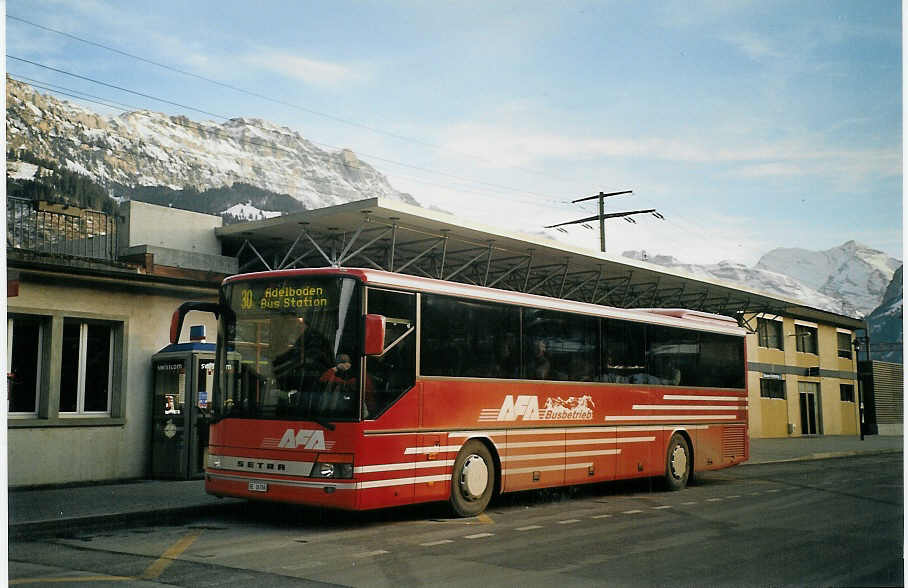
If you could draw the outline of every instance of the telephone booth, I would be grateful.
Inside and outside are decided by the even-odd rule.
[[[172,344],[162,349],[152,357],[153,383],[151,477],[157,479],[190,479],[203,477],[209,430],[208,415],[210,396],[213,386],[215,344],[204,342],[204,328],[193,326],[191,332],[192,342]]]

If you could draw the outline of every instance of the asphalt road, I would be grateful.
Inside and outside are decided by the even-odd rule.
[[[903,585],[903,471],[901,453],[790,463],[746,466],[705,474],[684,492],[663,492],[642,481],[523,493],[498,498],[484,515],[471,519],[453,519],[444,505],[429,505],[365,513],[346,513],[273,505],[248,505],[224,516],[187,521],[177,526],[143,527],[44,541],[9,544],[10,585],[103,585],[252,586],[291,586],[323,584],[362,586],[591,586],[864,586]]]

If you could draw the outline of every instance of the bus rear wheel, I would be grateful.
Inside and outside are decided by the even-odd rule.
[[[686,439],[682,435],[676,434],[671,437],[668,449],[666,462],[665,483],[668,490],[675,491],[683,489],[687,485],[692,467],[690,449]]]
[[[450,502],[454,511],[458,516],[465,517],[475,516],[483,512],[489,503],[494,489],[496,472],[494,462],[488,448],[482,443],[472,439],[466,443],[459,453],[454,463],[452,477]]]

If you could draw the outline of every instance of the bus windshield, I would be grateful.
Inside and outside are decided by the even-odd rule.
[[[323,422],[356,420],[360,417],[361,397],[361,308],[359,283],[353,279],[328,276],[284,277],[228,283],[222,291],[222,306],[226,309],[219,324],[218,363],[221,368],[215,402],[216,417],[295,419]]]

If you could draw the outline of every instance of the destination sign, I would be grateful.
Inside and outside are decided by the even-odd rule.
[[[323,286],[302,285],[265,287],[260,294],[253,289],[249,288],[240,291],[240,304],[241,310],[263,310],[267,311],[309,309],[317,309],[328,306],[329,299]]]

